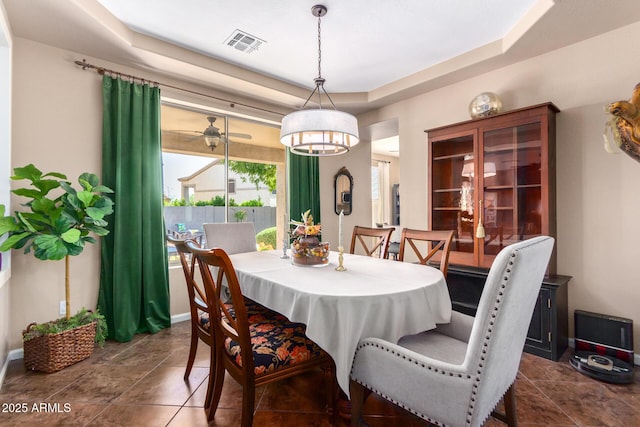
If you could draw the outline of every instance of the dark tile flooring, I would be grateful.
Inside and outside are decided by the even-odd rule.
[[[208,371],[208,352],[202,343],[189,383],[182,381],[189,344],[189,323],[184,321],[154,335],[139,335],[130,343],[108,342],[103,349],[97,349],[90,358],[54,374],[44,374],[25,371],[21,360],[11,362],[0,392],[0,426],[6,426],[164,426],[207,426],[203,407]],[[627,427],[640,426],[640,371],[637,367],[635,383],[630,385],[613,385],[595,381],[574,371],[567,362],[567,354],[557,363],[524,353],[517,383],[518,422],[522,426],[598,426]],[[261,387],[257,391],[254,425],[258,427],[279,426],[329,426],[328,416],[323,413],[324,400],[322,371],[318,371]],[[370,426],[429,426],[425,422],[372,395],[365,405],[366,421]],[[227,378],[219,408],[212,426],[239,426],[242,388],[231,378]],[[492,427],[504,425],[491,418],[485,425]],[[340,427],[349,425],[346,421],[340,420]],[[25,406],[27,412],[15,412]]]

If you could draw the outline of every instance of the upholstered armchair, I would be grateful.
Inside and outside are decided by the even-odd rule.
[[[498,254],[489,272],[475,318],[457,312],[453,313],[450,323],[439,325],[433,330],[402,338],[397,344],[374,338],[363,339],[358,345],[352,366],[350,389],[352,405],[352,426],[359,425],[366,388],[426,420],[437,425],[456,426],[481,426],[504,397],[506,416],[499,417],[512,426],[516,424],[514,385],[524,344],[534,307],[554,244],[554,238],[542,236],[508,246]]]

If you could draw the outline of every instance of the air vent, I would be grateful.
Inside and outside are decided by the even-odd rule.
[[[227,45],[232,47],[240,51],[247,53],[251,53],[259,48],[265,41],[260,39],[245,32],[237,29],[227,38],[225,42]]]

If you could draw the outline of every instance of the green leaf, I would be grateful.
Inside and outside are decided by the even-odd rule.
[[[91,206],[92,204],[93,198],[94,196],[92,192],[84,190],[77,193],[78,200],[82,201],[82,202],[85,207]]]
[[[40,191],[31,189],[24,188],[20,188],[18,189],[12,190],[13,193],[20,196],[27,197],[35,199],[42,197],[42,193]]]
[[[13,217],[8,216],[6,217],[2,216],[4,217],[0,217],[0,236],[2,236],[7,233],[13,231],[18,231],[22,230],[22,229]]]
[[[64,180],[68,179],[67,178],[67,176],[61,173],[55,172],[51,172],[44,174],[43,177],[47,177],[50,176],[54,177]]]
[[[26,228],[32,227],[34,229],[38,229],[49,228],[53,229],[53,226],[60,215],[60,211],[56,210],[47,214],[24,212],[16,212],[18,219],[22,225]]]
[[[99,181],[98,176],[92,173],[84,173],[80,175],[79,180],[80,183],[85,189],[90,190],[95,187],[99,185]]]
[[[38,232],[37,231],[32,224],[28,221],[27,216],[20,212],[17,212],[17,215],[20,221],[30,232],[34,233]]]
[[[93,222],[102,220],[105,216],[102,210],[97,208],[92,207],[88,207],[86,210],[87,215],[93,220]]]
[[[59,181],[53,180],[39,180],[33,182],[33,185],[40,190],[43,196],[47,194],[52,190],[56,188],[60,187],[60,185]]]
[[[31,235],[31,233],[27,232],[23,232],[25,233],[15,234],[6,239],[0,246],[0,252],[4,252],[12,248],[14,248],[17,243],[21,240]],[[20,247],[15,247],[18,248]]]
[[[20,167],[14,168],[14,175],[10,177],[13,180],[27,179],[33,182],[39,180],[42,176],[42,172],[38,169],[32,164],[27,165],[21,168]]]
[[[63,233],[62,233],[60,237],[66,242],[69,243],[73,243],[77,242],[80,238],[81,232],[77,229],[73,228]]]
[[[61,235],[68,231],[68,230],[72,229],[77,222],[67,216],[63,215],[55,221],[55,234]]]
[[[95,193],[114,193],[114,191],[110,188],[103,185],[97,185],[99,186],[95,186],[92,191]]]
[[[102,226],[98,226],[97,224],[86,224],[86,229],[91,232],[100,237],[105,236],[109,234],[109,230],[108,230]]]
[[[35,212],[48,213],[56,209],[55,203],[53,200],[43,197],[42,198],[34,200],[31,206],[32,210]]]
[[[65,243],[65,247],[67,248],[67,255],[74,256],[76,256],[82,253],[84,249],[84,240],[80,239],[75,243]]]
[[[6,209],[4,204],[0,204],[0,217],[4,217],[5,213],[5,209]]]
[[[107,215],[113,213],[113,206],[114,204],[112,200],[107,196],[101,196],[93,205],[93,207],[102,209],[105,213],[105,215]]]
[[[74,194],[68,194],[64,197],[65,209],[68,215],[79,220],[84,217],[84,206],[78,197]]]
[[[63,188],[65,192],[75,195],[76,194],[76,190],[71,186],[69,182],[65,181],[61,181],[60,184],[61,188]]]
[[[35,256],[40,259],[47,260],[61,260],[68,254],[68,250],[63,241],[59,236],[53,235],[39,235],[34,239],[34,243],[38,249],[35,252]]]

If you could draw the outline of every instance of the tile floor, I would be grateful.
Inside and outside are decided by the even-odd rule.
[[[154,335],[139,335],[130,343],[108,342],[104,349],[96,349],[91,358],[53,374],[25,372],[21,359],[11,362],[0,392],[0,422],[1,426],[155,426],[207,426],[203,407],[208,369],[207,347],[202,344],[188,384],[182,381],[189,343],[189,323],[184,321]],[[524,353],[517,383],[518,419],[520,426],[596,426],[627,427],[640,426],[640,369],[636,368],[635,383],[630,385],[613,385],[595,381],[574,371],[567,362],[567,354],[557,363]],[[322,371],[258,388],[254,423],[255,427],[284,426],[329,426],[328,417],[323,412],[324,401]],[[372,395],[365,405],[366,421],[371,427],[406,426],[425,426],[429,424]],[[232,378],[227,379],[213,426],[239,426],[241,388]],[[496,427],[504,424],[490,418],[485,427]],[[345,427],[349,424],[341,419],[339,427]],[[27,412],[15,412],[25,405]]]

